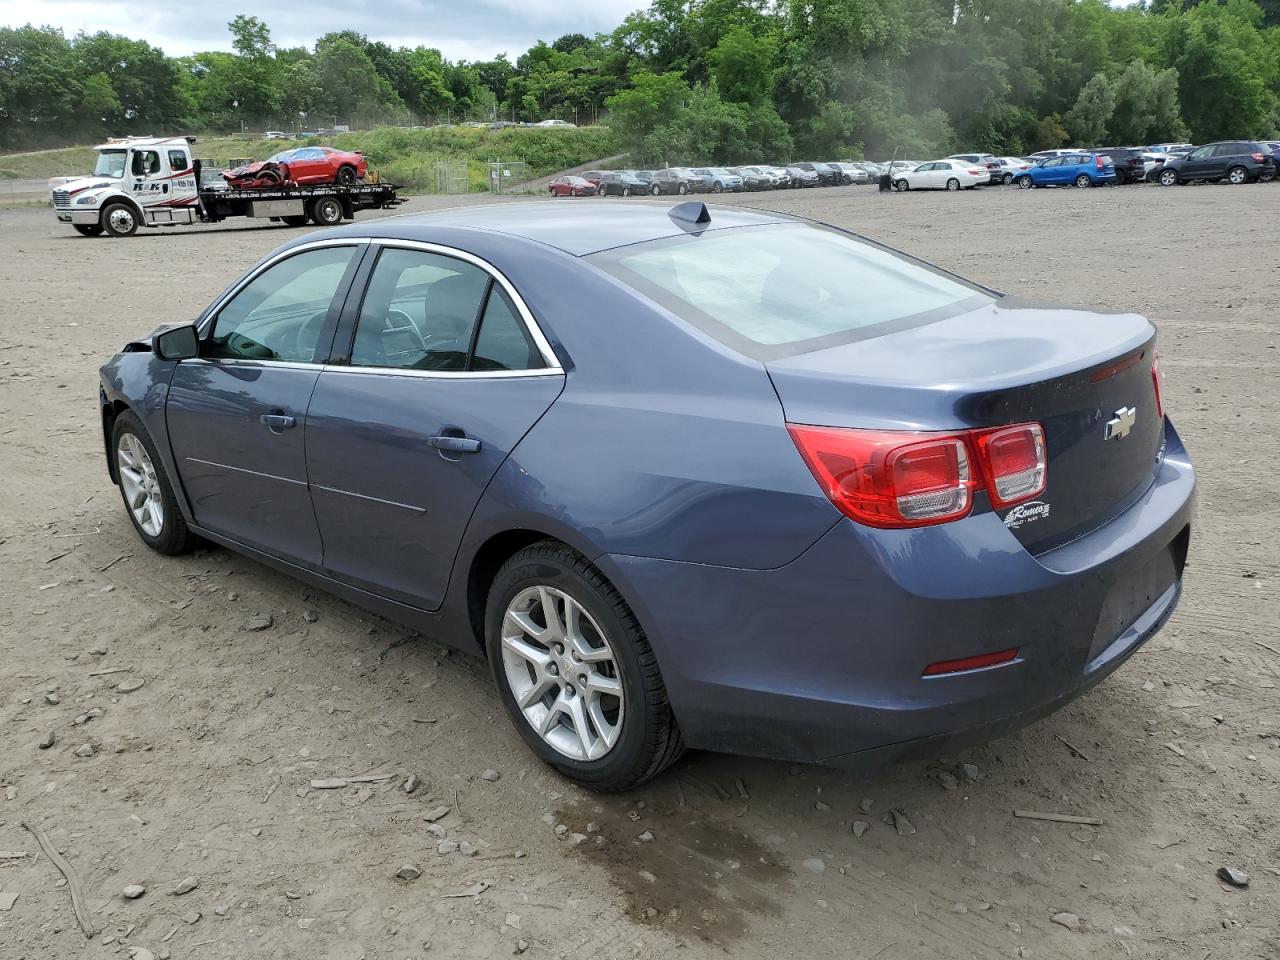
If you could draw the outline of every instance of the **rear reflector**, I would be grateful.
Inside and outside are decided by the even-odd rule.
[[[987,485],[994,507],[1001,508],[1042,493],[1046,485],[1047,457],[1043,430],[1039,424],[1026,424],[976,434],[979,458],[987,472]]]
[[[1162,378],[1159,360],[1159,351],[1155,351],[1151,371],[1153,383],[1157,414],[1162,420],[1164,416],[1162,390]]]
[[[1137,364],[1145,355],[1145,351],[1140,351],[1123,360],[1117,362],[1094,372],[1091,376],[1091,381],[1095,383],[1101,382],[1126,370]]]
[[[972,671],[996,666],[1014,661],[1020,648],[1013,648],[1008,650],[964,658],[936,662],[925,666],[922,676],[938,676]]]
[[[1005,507],[1038,495],[1046,488],[1047,454],[1043,431],[1038,423],[952,433],[894,432],[788,424],[788,429],[796,447],[826,495],[841,512],[857,522],[878,528],[899,529],[931,525],[964,518],[971,511],[975,489],[985,484],[994,506]]]

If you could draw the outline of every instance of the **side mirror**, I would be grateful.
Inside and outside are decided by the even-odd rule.
[[[152,339],[153,352],[158,359],[175,361],[194,358],[199,355],[199,342],[196,326],[188,324],[161,331],[155,334]]]

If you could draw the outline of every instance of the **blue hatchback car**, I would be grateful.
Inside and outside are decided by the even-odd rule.
[[[1028,189],[1034,186],[1065,186],[1086,187],[1115,183],[1117,179],[1113,159],[1104,155],[1093,153],[1062,154],[1043,160],[1015,179],[1019,188]]]
[[[507,203],[347,226],[293,240],[253,266],[194,320],[129,344],[102,368],[100,402],[108,468],[139,537],[157,552],[178,553],[204,537],[488,659],[500,697],[529,748],[566,776],[598,790],[625,789],[657,774],[689,747],[864,767],[1008,730],[1050,712],[1108,675],[1161,627],[1179,599],[1196,487],[1190,459],[1163,408],[1153,326],[1139,315],[1039,306],[980,287],[864,238],[812,222],[745,209],[605,202],[589,207]]]

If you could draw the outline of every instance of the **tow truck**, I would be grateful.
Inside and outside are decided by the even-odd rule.
[[[213,223],[236,217],[265,218],[299,228],[309,222],[329,227],[354,218],[358,210],[393,207],[404,202],[393,183],[369,182],[299,186],[288,182],[264,188],[233,188],[212,165],[193,156],[194,136],[164,138],[144,137],[116,140],[94,147],[98,155],[94,175],[64,182],[51,191],[56,217],[85,236],[132,237],[140,227],[156,228],[198,223]]]

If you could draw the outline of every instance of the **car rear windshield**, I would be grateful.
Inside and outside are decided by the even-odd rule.
[[[741,353],[762,360],[797,354],[929,323],[971,310],[991,301],[994,294],[889,249],[838,230],[799,224],[779,224],[709,231],[626,246],[592,255],[589,260],[668,310]]]

